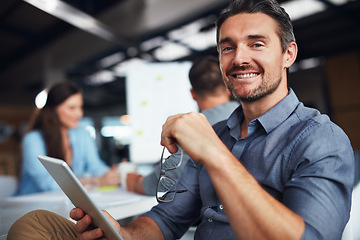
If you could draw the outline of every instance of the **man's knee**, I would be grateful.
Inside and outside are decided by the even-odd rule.
[[[36,210],[30,212],[26,214],[22,217],[17,220],[11,227],[8,233],[8,239],[10,240],[15,239],[19,240],[24,239],[63,239],[72,239],[70,238],[76,239],[76,236],[74,232],[74,223],[63,217],[51,212],[44,210]]]

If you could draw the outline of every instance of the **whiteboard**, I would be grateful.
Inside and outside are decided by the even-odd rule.
[[[126,79],[126,89],[127,111],[131,118],[131,124],[132,132],[129,150],[129,156],[131,161],[135,163],[154,163],[160,160],[162,148],[160,144],[162,126],[165,122],[168,116],[180,113],[193,112],[197,112],[198,108],[197,104],[192,98],[190,91],[191,87],[188,74],[192,64],[189,62],[182,62],[180,63],[139,63],[128,67]]]

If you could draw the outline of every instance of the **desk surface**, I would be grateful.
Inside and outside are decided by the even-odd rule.
[[[63,192],[59,191],[60,192],[50,192],[0,199],[0,237],[6,235],[12,224],[19,218],[30,211],[40,209],[49,210],[67,218],[69,218],[69,212],[74,207]],[[157,204],[155,197],[151,197],[128,192],[119,188],[108,191],[90,191],[90,195],[100,208],[108,211],[114,218],[118,220],[141,214],[151,209],[151,207]]]

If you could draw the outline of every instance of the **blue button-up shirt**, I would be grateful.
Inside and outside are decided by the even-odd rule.
[[[248,134],[247,138],[241,138],[241,130],[240,125],[244,118],[241,105],[227,120],[214,125],[214,129],[225,144],[268,193],[304,219],[306,226],[302,239],[340,239],[344,228],[349,218],[352,188],[354,179],[354,154],[349,140],[344,132],[325,115],[321,115],[317,110],[305,107],[297,98],[294,92],[290,89],[289,95],[264,114],[250,123],[248,127]],[[236,239],[208,174],[203,165],[190,160],[187,164],[177,186],[178,189],[187,189],[187,192],[177,194],[173,202],[160,204],[144,215],[151,217],[158,224],[166,239],[178,239],[189,227],[200,219],[200,223],[197,228],[195,239]]]

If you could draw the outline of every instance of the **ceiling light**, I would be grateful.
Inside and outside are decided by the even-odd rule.
[[[97,62],[98,67],[107,68],[120,62],[125,59],[125,54],[121,52],[116,52],[118,53],[115,53],[106,57],[105,57]]]
[[[24,1],[64,21],[76,27],[93,34],[99,36],[99,37],[108,41],[120,44],[128,44],[116,34],[107,26],[101,22],[91,16],[64,2],[59,0],[22,0]]]
[[[174,40],[178,40],[183,39],[190,35],[192,35],[199,32],[201,29],[202,28],[209,25],[208,22],[209,21],[205,18],[204,18],[197,20],[181,27],[177,29],[175,29],[169,32],[168,35],[169,39]]]
[[[299,67],[303,70],[315,68],[322,65],[322,62],[320,58],[308,58],[310,59],[305,59],[300,61],[299,63]]]
[[[280,5],[286,10],[286,11],[289,15],[292,21],[293,21],[324,11],[328,8],[327,7],[325,3],[321,1],[317,0],[304,0],[300,1],[296,0],[291,0],[293,1],[288,1]],[[328,0],[330,4],[338,5],[342,5],[347,3],[350,1],[348,0]]]
[[[141,43],[140,46],[141,50],[146,51],[148,51],[157,47],[161,45],[165,40],[166,39],[162,36],[159,36],[152,38]]]
[[[171,61],[187,56],[191,54],[191,51],[186,47],[182,45],[168,41],[168,42],[163,43],[162,46],[154,51],[154,55],[158,60],[163,61]]]
[[[286,10],[286,11],[289,15],[292,21],[298,20],[298,19],[306,17],[325,10],[327,6],[323,3],[317,0],[303,0],[301,1],[288,1],[280,5]]]
[[[146,62],[142,59],[136,58],[131,58],[131,59],[124,61],[118,64],[112,68],[113,73],[118,77],[125,77],[127,72],[127,70],[129,67],[129,65],[136,64],[142,64]]]
[[[211,47],[217,46],[216,45],[216,30],[217,29],[213,28],[207,31],[200,32],[191,36],[190,36],[180,41],[183,43],[190,47],[190,48],[195,50],[198,51],[203,51]]]
[[[298,71],[312,69],[320,66],[324,64],[324,62],[322,58],[310,58],[295,62],[289,69],[290,74],[291,73],[298,72]]]
[[[102,84],[114,81],[115,79],[115,77],[112,71],[108,70],[101,70],[87,77],[86,82],[93,85]]]
[[[336,5],[342,5],[348,3],[349,1],[353,1],[351,0],[329,0],[330,2]]]

